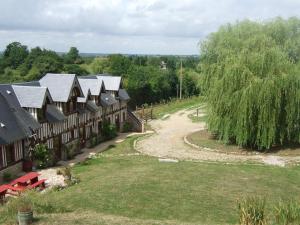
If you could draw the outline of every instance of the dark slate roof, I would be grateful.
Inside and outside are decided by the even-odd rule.
[[[21,107],[30,108],[42,108],[45,102],[47,96],[51,103],[52,99],[48,90],[46,87],[32,86],[31,86],[12,85],[13,88],[16,95],[21,106]]]
[[[35,86],[40,87],[41,86],[39,82],[40,81],[30,81],[30,82],[16,83],[14,83],[14,85],[25,86]]]
[[[79,83],[75,74],[57,74],[47,73],[44,77],[39,80],[40,86],[43,86],[48,88],[54,102],[67,102],[71,94],[71,91],[74,86],[76,86],[80,89],[81,97],[84,97]]]
[[[47,120],[51,123],[60,122],[67,119],[67,117],[65,117],[63,113],[59,110],[58,110],[56,106],[51,104],[48,104],[47,107],[46,112],[46,116]]]
[[[1,111],[0,116],[0,124],[1,122],[0,131],[0,144],[3,145],[9,144],[14,142],[25,138],[31,136],[33,132],[41,127],[39,123],[24,109],[21,106],[18,101],[13,89],[10,85],[0,85],[0,107]]]
[[[117,103],[119,102],[114,98],[114,96],[108,93],[104,93],[102,94],[101,95],[101,105],[105,107],[110,106]]]
[[[92,112],[94,113],[99,111],[100,109],[101,108],[97,106],[94,102],[95,101],[88,101],[86,104],[87,109]]]
[[[130,97],[125,89],[120,89],[118,93],[118,95],[120,99],[120,100],[125,101],[129,101],[130,99]]]
[[[84,109],[78,108],[77,111],[79,114],[84,114],[88,112],[89,112],[85,107]]]

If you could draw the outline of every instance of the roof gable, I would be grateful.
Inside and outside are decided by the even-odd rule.
[[[87,93],[88,88],[89,89],[91,93],[91,95],[98,96],[100,94],[102,86],[102,81],[95,78],[95,79],[80,77],[78,77],[78,80],[83,92],[83,94]]]
[[[5,126],[0,128],[0,144],[9,144],[15,141],[23,139],[30,136],[34,130],[40,129],[40,124],[24,109],[21,106],[17,98],[11,85],[0,85],[0,107],[1,111],[0,116],[0,122]]]
[[[42,108],[47,98],[51,101],[49,102],[52,103],[52,99],[50,94],[47,88],[46,87],[28,86],[12,85],[12,87],[16,95],[21,106],[21,107],[32,108]]]
[[[39,80],[40,85],[48,88],[49,91],[52,97],[53,101],[58,102],[67,102],[69,99],[72,93],[72,91],[74,87],[78,87],[80,91],[80,95],[84,96],[83,95],[80,85],[77,78],[75,74],[55,74],[47,73],[44,77]]]
[[[121,77],[119,76],[113,76],[104,74],[100,74],[96,76],[97,78],[98,79],[103,81],[105,86],[106,90],[111,91],[119,91],[119,90],[121,86]]]

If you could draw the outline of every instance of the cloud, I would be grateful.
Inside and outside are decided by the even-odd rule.
[[[218,1],[204,0],[175,0],[169,1],[163,0],[65,0],[9,0],[0,2],[0,49],[13,40],[17,40],[28,43],[31,47],[38,45],[64,52],[71,46],[76,44],[81,52],[111,52],[181,54],[193,54],[198,53],[197,43],[210,33],[216,30],[220,25],[245,19],[262,20],[278,16],[287,17],[300,15],[300,1],[294,0],[222,0]]]

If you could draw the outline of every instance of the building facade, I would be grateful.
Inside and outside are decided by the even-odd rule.
[[[25,160],[30,158],[29,154],[36,144],[41,143],[45,144],[47,148],[53,155],[55,162],[68,159],[70,154],[77,154],[85,147],[89,145],[90,140],[92,136],[101,136],[102,125],[104,121],[116,125],[118,131],[122,131],[123,126],[127,119],[127,103],[130,99],[125,89],[122,88],[122,82],[121,77],[117,77],[106,74],[102,74],[83,77],[78,77],[74,74],[54,74],[48,73],[38,81],[24,83],[5,85],[0,85],[0,182],[4,173],[18,173],[23,167]]]

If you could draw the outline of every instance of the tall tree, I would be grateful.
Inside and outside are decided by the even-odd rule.
[[[70,64],[77,64],[82,62],[82,60],[79,54],[79,50],[75,47],[71,47],[68,53],[64,56],[65,62],[65,63]]]
[[[225,142],[233,142],[243,146],[249,146],[261,149],[268,149],[275,145],[295,143],[300,143],[300,73],[297,59],[300,55],[297,50],[300,37],[300,20],[294,18],[287,20],[279,18],[273,21],[264,23],[258,23],[247,21],[221,27],[218,32],[211,34],[206,41],[202,43],[201,52],[200,66],[203,79],[201,87],[207,95],[209,112],[208,125],[209,129]]]
[[[18,42],[13,42],[8,45],[7,46],[5,50],[3,55],[4,63],[8,66],[14,69],[15,69],[24,62],[26,58],[28,55],[28,51],[27,46],[23,45],[22,45]]]

